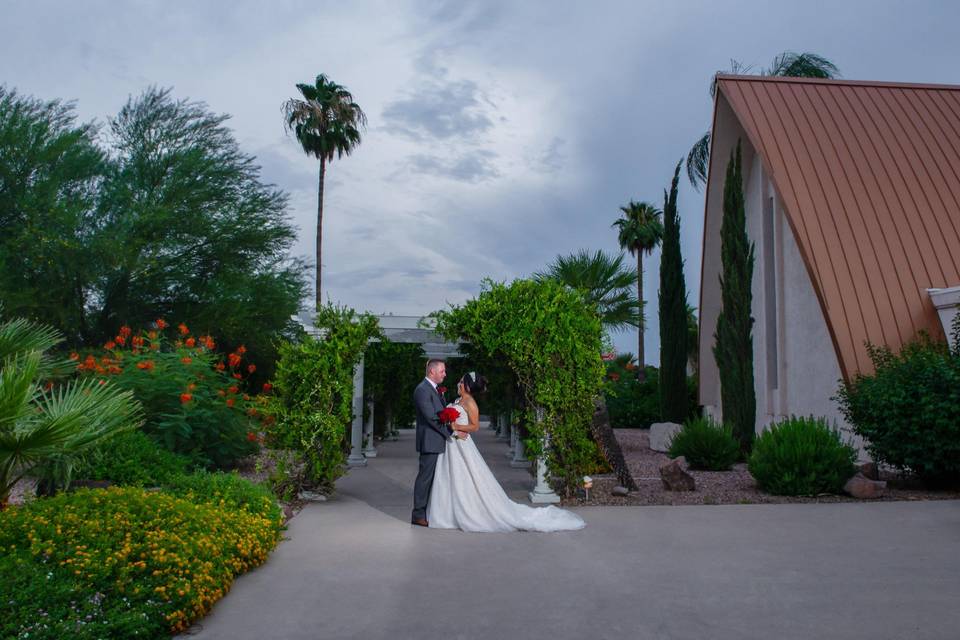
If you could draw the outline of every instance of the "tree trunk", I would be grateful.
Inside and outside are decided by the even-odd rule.
[[[621,448],[612,428],[605,399],[602,395],[594,399],[595,410],[591,424],[591,430],[594,441],[598,446],[602,454],[615,473],[620,484],[630,491],[637,491],[638,487],[630,472]]]
[[[322,273],[322,237],[323,205],[325,170],[326,161],[324,156],[320,157],[320,166],[318,190],[318,207],[316,237],[316,278],[315,301],[315,309],[319,309],[322,303],[321,293]]]
[[[637,289],[638,291],[638,302],[640,306],[640,325],[638,329],[638,350],[637,354],[638,366],[638,380],[644,382],[646,377],[645,367],[644,338],[645,320],[643,298],[643,286],[642,249],[638,249],[637,253],[638,271]]]

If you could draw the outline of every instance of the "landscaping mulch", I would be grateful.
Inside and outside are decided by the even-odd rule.
[[[619,484],[612,473],[593,477],[594,483],[587,500],[585,495],[563,501],[566,506],[602,505],[622,506],[651,505],[751,504],[756,503],[813,503],[864,502],[849,496],[827,494],[814,497],[796,497],[771,495],[760,491],[744,463],[735,465],[731,471],[718,472],[689,470],[696,483],[696,490],[692,492],[673,492],[665,489],[659,474],[659,466],[671,459],[669,455],[649,449],[649,432],[645,429],[615,429],[614,431],[639,490],[622,497],[611,495],[612,489]],[[888,482],[886,495],[874,501],[933,500],[960,499],[960,490],[932,490],[924,488],[913,479],[902,476],[891,470],[881,470],[880,479]]]

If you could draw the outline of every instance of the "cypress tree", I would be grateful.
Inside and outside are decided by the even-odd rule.
[[[686,376],[688,340],[685,279],[680,244],[680,219],[677,208],[677,194],[681,162],[676,167],[669,193],[664,190],[663,225],[663,234],[660,270],[659,317],[661,345],[659,390],[661,415],[663,420],[682,424],[688,416],[688,394]]]
[[[741,164],[741,147],[739,141],[727,168],[724,190],[721,241],[722,273],[720,277],[722,308],[717,322],[713,352],[719,371],[723,421],[732,426],[743,453],[749,453],[754,438],[756,406],[753,371],[752,324],[751,310],[752,300],[751,285],[754,263],[754,246],[747,238]]]

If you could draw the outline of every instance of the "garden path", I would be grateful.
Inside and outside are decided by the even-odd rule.
[[[953,638],[960,625],[960,501],[702,506],[594,507],[576,509],[589,523],[584,531],[553,534],[469,534],[412,527],[408,522],[416,459],[410,431],[397,442],[378,445],[380,455],[365,468],[353,470],[338,483],[338,496],[325,503],[311,503],[291,521],[287,537],[264,566],[238,579],[231,592],[189,634],[202,639],[431,639],[514,638],[556,640],[563,638],[762,639]],[[523,497],[533,482],[526,470],[510,469],[505,457],[506,445],[482,429],[477,443],[515,500]]]

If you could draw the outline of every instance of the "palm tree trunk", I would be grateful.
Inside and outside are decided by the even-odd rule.
[[[315,309],[318,311],[322,303],[321,292],[322,268],[322,233],[323,205],[325,170],[326,161],[324,156],[320,157],[320,166],[318,192],[318,209],[316,235],[316,278]]]
[[[638,292],[638,302],[640,306],[641,319],[638,334],[638,350],[637,354],[638,364],[638,378],[641,382],[645,380],[645,367],[644,338],[645,320],[643,298],[643,279],[642,256],[642,250],[637,250],[638,274],[637,286]]]

